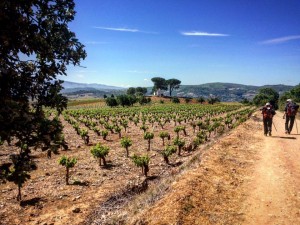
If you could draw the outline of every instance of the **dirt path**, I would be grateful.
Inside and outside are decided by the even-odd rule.
[[[248,187],[249,195],[245,204],[245,224],[300,224],[300,140],[299,142],[300,135],[297,135],[296,126],[290,135],[284,135],[284,121],[282,118],[282,113],[278,113],[274,118],[274,124],[276,125],[277,131],[273,128],[273,137],[264,137],[261,142],[257,146],[259,149],[259,160],[257,160],[251,180]]]
[[[264,137],[260,111],[257,115],[215,143],[212,143],[211,147],[205,150],[195,168],[188,170],[181,176],[177,177],[168,193],[154,205],[141,211],[133,220],[131,224],[226,224],[284,225],[300,224],[300,135],[297,135],[296,126],[290,135],[284,134],[284,125],[283,114],[278,112],[274,119],[277,130],[273,129],[273,137]],[[299,126],[300,121],[297,120]]]

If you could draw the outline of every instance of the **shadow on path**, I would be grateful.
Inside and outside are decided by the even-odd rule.
[[[295,140],[298,138],[294,137],[280,136],[272,136],[269,138],[278,138],[287,139],[291,139]]]

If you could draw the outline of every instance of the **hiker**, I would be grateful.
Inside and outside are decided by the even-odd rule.
[[[262,110],[263,118],[264,132],[264,134],[266,137],[268,133],[270,137],[272,134],[272,123],[273,117],[276,113],[272,106],[269,102],[260,110]]]
[[[283,119],[285,119],[285,132],[286,134],[290,134],[293,128],[294,123],[295,119],[295,117],[299,108],[299,105],[298,105],[291,100],[293,99],[287,99],[287,103],[285,107]]]

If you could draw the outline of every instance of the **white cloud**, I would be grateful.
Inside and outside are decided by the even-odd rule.
[[[127,28],[123,28],[109,27],[103,27],[95,26],[92,28],[106,30],[114,31],[125,32],[138,33],[153,34],[157,34],[159,33],[155,32],[142,31],[138,29]]]
[[[121,28],[105,27],[99,27],[95,26],[94,28],[98,29],[107,30],[115,31],[128,32],[141,32],[137,29]]]
[[[287,36],[273,39],[266,40],[261,42],[261,44],[278,44],[286,42],[293,40],[295,40],[300,39],[300,35],[295,35],[291,36]]]
[[[187,36],[205,36],[220,37],[229,36],[228,34],[212,33],[205,32],[195,31],[190,31],[188,32],[181,32],[182,35]]]

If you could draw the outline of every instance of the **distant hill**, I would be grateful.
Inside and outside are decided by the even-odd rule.
[[[172,95],[180,97],[191,97],[196,98],[200,96],[207,98],[211,96],[216,96],[222,101],[240,101],[244,98],[251,100],[258,92],[262,88],[271,88],[275,90],[280,94],[281,94],[293,88],[293,86],[285,85],[266,85],[262,86],[244,85],[240,84],[228,83],[214,82],[216,83],[209,83],[198,85],[181,85],[179,89],[173,91]],[[170,95],[167,90],[163,95]]]
[[[231,102],[240,101],[244,98],[251,100],[258,92],[262,88],[271,88],[275,90],[280,94],[281,94],[293,88],[295,86],[283,85],[282,84],[276,85],[269,85],[259,86],[247,85],[231,83],[226,83],[216,82],[214,83],[209,83],[197,85],[181,85],[179,89],[173,91],[172,95],[180,97],[191,97],[196,98],[200,96],[207,98],[211,96],[216,96],[222,101]],[[110,96],[111,94],[118,95],[126,93],[127,89],[120,87],[110,86],[102,84],[92,84],[78,83],[65,81],[63,84],[64,89],[61,91],[64,95],[70,98],[85,97],[102,97],[105,95]],[[150,95],[152,87],[148,87],[148,94]],[[164,95],[168,96],[170,92],[166,91]]]
[[[110,86],[102,84],[98,84],[92,83],[93,84],[82,83],[78,83],[66,81],[64,81],[63,85],[64,89],[60,92],[69,98],[75,98],[92,97],[103,98],[104,95],[110,96],[111,95],[118,95],[126,93],[126,89],[122,87]]]
[[[78,88],[82,90],[86,89],[90,89],[90,88],[98,90],[124,90],[124,88],[120,87],[104,85],[105,84],[99,84],[93,83],[89,84],[85,83],[78,83],[66,81],[64,81],[63,86],[66,89]]]

